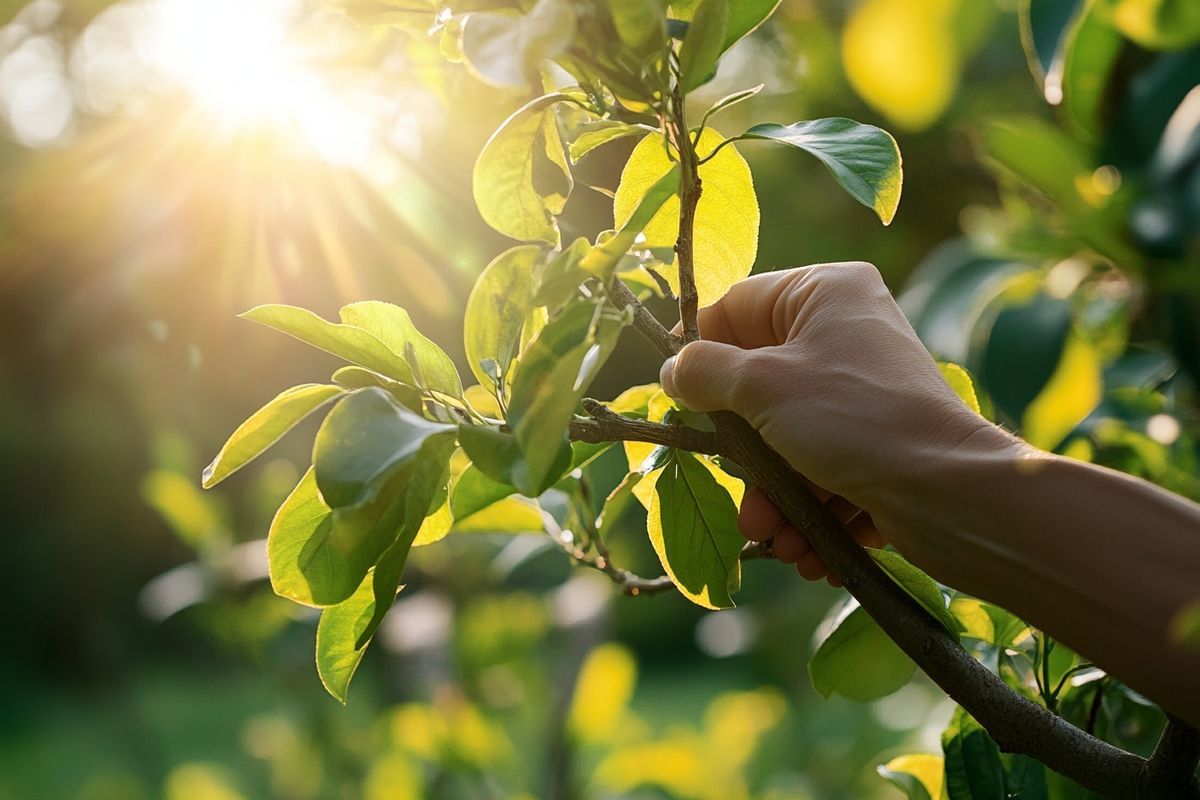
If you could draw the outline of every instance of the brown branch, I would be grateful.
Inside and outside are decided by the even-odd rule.
[[[1194,787],[1196,766],[1200,761],[1200,732],[1181,720],[1170,716],[1163,732],[1146,766],[1146,783],[1156,789],[1162,797],[1186,797],[1189,787]]]
[[[883,573],[879,566],[848,534],[833,514],[813,496],[798,473],[742,418],[728,411],[711,414],[723,454],[743,468],[751,483],[763,491],[797,529],[803,531],[816,552],[889,637],[925,671],[928,676],[987,730],[1003,751],[1028,755],[1082,786],[1108,797],[1138,800],[1169,797],[1179,800],[1200,800],[1200,783],[1193,779],[1183,791],[1164,790],[1149,781],[1147,760],[1126,752],[1075,727],[1036,703],[1018,694],[964,650],[957,640],[907,593]],[[651,315],[634,314],[634,327],[666,358],[679,351],[677,340]],[[614,281],[613,301],[621,300],[620,281]]]
[[[627,417],[613,412],[597,401],[585,397],[583,404],[591,419],[575,419],[569,425],[568,432],[571,440],[593,443],[632,441],[643,442],[712,455],[719,453],[719,445],[715,433],[679,425],[663,424]]]
[[[680,159],[681,171],[679,229],[675,250],[678,267],[680,289],[678,299],[683,342],[697,341],[700,337],[698,323],[698,292],[695,280],[693,235],[696,211],[702,192],[702,183],[698,172],[699,166],[694,146],[687,127],[682,92],[677,81],[672,94],[672,107],[673,123],[669,126]]]

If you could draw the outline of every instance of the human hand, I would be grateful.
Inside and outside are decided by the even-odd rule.
[[[899,498],[905,478],[984,430],[996,430],[955,395],[889,293],[875,268],[863,262],[815,265],[755,276],[737,284],[719,302],[700,311],[699,324],[703,340],[690,344],[662,366],[661,383],[668,394],[696,411],[730,410],[744,417],[811,485],[815,493],[863,544],[880,547],[886,539],[903,552],[918,547],[901,518],[905,505]],[[738,524],[745,537],[759,542],[773,536],[775,555],[813,581],[829,573],[805,539],[759,491],[752,489],[745,493]]]

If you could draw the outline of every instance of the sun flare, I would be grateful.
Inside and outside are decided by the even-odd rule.
[[[306,48],[293,34],[295,20],[301,10],[293,0],[158,0],[144,39],[147,58],[171,85],[186,92],[203,112],[219,127],[231,132],[269,128],[273,133],[291,137],[298,136],[328,161],[349,165],[361,161],[370,147],[372,119],[346,93],[338,90],[312,50]]]

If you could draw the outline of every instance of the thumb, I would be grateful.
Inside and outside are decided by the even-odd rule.
[[[665,393],[695,411],[706,412],[720,410],[745,411],[737,407],[736,398],[745,396],[746,392],[738,390],[738,380],[743,372],[742,367],[751,352],[729,344],[701,339],[688,344],[675,356],[664,362],[660,372],[660,382]]]

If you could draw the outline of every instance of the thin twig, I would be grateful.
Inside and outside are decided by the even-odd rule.
[[[655,349],[665,359],[677,354],[682,349],[683,341],[666,329],[619,278],[614,278],[609,288],[609,300],[619,308],[629,307],[633,309],[633,326]]]
[[[695,279],[693,234],[697,207],[702,194],[702,184],[698,170],[698,161],[694,145],[687,129],[683,96],[677,81],[672,93],[672,115],[671,134],[679,154],[681,171],[679,229],[675,249],[680,288],[678,300],[683,340],[686,344],[700,339],[697,316],[699,304],[698,291]]]
[[[632,441],[649,443],[711,455],[720,454],[719,440],[714,432],[695,429],[686,426],[657,423],[616,414],[597,401],[587,398],[582,402],[591,417],[587,419],[577,418],[570,423],[568,431],[571,440],[593,443]]]

